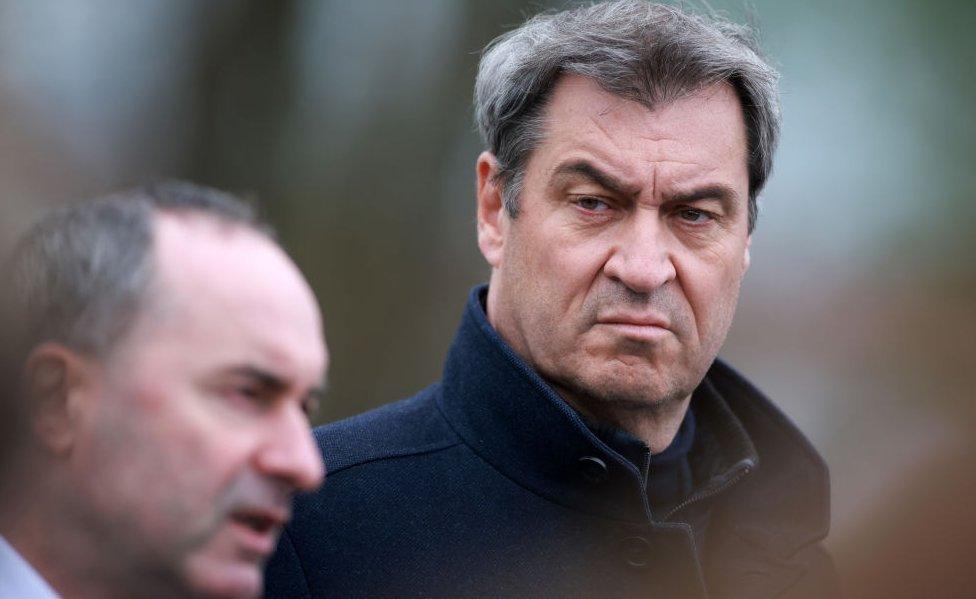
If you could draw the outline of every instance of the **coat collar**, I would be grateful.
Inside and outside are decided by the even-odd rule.
[[[448,355],[442,382],[441,409],[456,431],[474,451],[503,474],[529,490],[556,503],[588,513],[635,522],[645,521],[648,509],[637,468],[602,441],[588,428],[579,415],[506,344],[488,322],[480,299],[487,287],[479,287],[471,293],[457,334]]]
[[[446,362],[439,405],[448,422],[473,450],[502,474],[531,491],[554,502],[590,514],[633,523],[659,521],[669,515],[680,516],[682,506],[668,514],[651,514],[640,469],[594,434],[578,414],[500,337],[487,320],[482,302],[487,286],[473,289]],[[791,495],[801,494],[812,485],[822,491],[823,463],[793,426],[757,391],[721,362],[717,360],[691,400],[698,420],[698,431],[689,456],[696,483],[692,501],[721,494],[747,477],[750,489],[758,488],[766,503],[782,501],[783,489],[772,472],[752,472],[771,454],[771,466],[789,468],[802,465],[804,487],[784,490]],[[791,523],[788,528],[819,526],[822,515],[814,516],[815,522]],[[780,492],[770,493],[767,486],[774,485]],[[743,508],[752,511],[745,497]],[[823,498],[819,492],[812,502]]]

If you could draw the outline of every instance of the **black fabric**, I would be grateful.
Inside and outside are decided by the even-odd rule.
[[[295,515],[267,569],[267,597],[776,597],[804,587],[828,597],[833,585],[830,563],[818,544],[827,532],[829,494],[824,463],[799,433],[761,394],[718,360],[692,398],[691,434],[686,430],[671,457],[693,484],[669,510],[648,499],[649,480],[642,469],[594,431],[502,341],[486,320],[477,288],[472,294],[447,360],[442,381],[408,399],[314,431],[329,472],[324,488],[296,499]],[[675,503],[673,494],[660,503]]]
[[[589,428],[612,449],[630,462],[642,472],[646,481],[646,490],[652,514],[664,514],[690,495],[693,485],[692,473],[688,455],[696,435],[696,424],[693,406],[689,407],[672,442],[663,450],[657,454],[652,454],[645,443],[623,430],[602,423],[588,422]]]

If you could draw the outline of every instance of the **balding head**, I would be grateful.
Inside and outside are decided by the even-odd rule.
[[[52,213],[31,229],[15,250],[13,274],[21,312],[26,321],[26,331],[32,346],[44,341],[57,341],[93,356],[104,354],[132,322],[152,277],[153,218],[158,214],[191,215],[273,236],[269,228],[258,220],[250,206],[225,192],[175,181],[135,189],[103,198],[71,205]]]
[[[76,205],[52,215],[35,228],[22,244],[16,262],[20,308],[28,328],[29,354],[26,360],[39,469],[46,486],[31,508],[38,531],[12,538],[37,556],[34,565],[62,595],[139,595],[249,597],[261,592],[263,563],[290,513],[291,492],[316,488],[323,480],[323,464],[309,431],[307,415],[321,393],[328,359],[315,295],[295,265],[243,203],[223,193],[182,184],[168,184]],[[55,548],[36,545],[43,536],[65,540]]]

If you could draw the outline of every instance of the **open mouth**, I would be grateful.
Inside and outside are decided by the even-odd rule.
[[[271,533],[279,524],[280,520],[266,514],[252,512],[248,513],[240,513],[235,515],[235,520],[257,533],[262,535]]]
[[[231,527],[236,530],[236,538],[239,546],[244,553],[256,559],[263,559],[273,551],[277,543],[278,536],[288,517],[287,511],[274,509],[245,509],[233,513],[230,519]]]

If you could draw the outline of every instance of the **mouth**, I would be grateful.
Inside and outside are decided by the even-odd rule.
[[[289,518],[287,510],[268,508],[248,508],[233,512],[230,517],[231,525],[235,529],[241,548],[247,553],[260,557],[266,557],[275,549],[279,533]]]
[[[250,512],[252,513],[241,513],[234,516],[235,520],[259,534],[265,534],[282,525],[284,523],[279,519],[267,514]]]
[[[672,332],[666,319],[653,315],[608,315],[597,320],[597,325],[611,330],[616,334],[631,339],[643,342],[652,342],[659,341]]]
[[[621,336],[638,341],[645,342],[651,342],[660,341],[671,332],[667,329],[659,326],[651,325],[643,325],[627,323],[606,322],[598,323],[602,327],[610,329]]]

